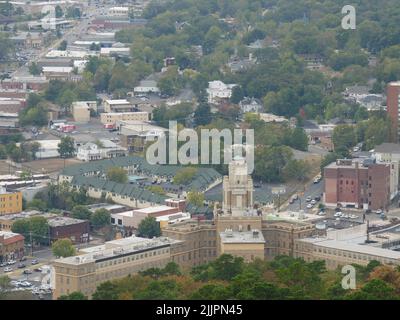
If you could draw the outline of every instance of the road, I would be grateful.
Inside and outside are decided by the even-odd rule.
[[[94,4],[89,7],[84,6],[82,14],[86,13],[87,17],[81,18],[80,20],[76,20],[76,24],[71,29],[67,29],[63,34],[61,38],[54,41],[46,47],[39,51],[35,51],[33,52],[30,60],[24,65],[20,67],[14,71],[13,76],[25,76],[29,75],[29,70],[28,65],[34,62],[38,61],[46,55],[50,50],[58,48],[62,41],[67,41],[68,45],[72,45],[75,41],[79,39],[79,36],[86,33],[90,25],[92,18],[89,17],[89,14],[94,17],[99,14],[104,12],[105,7],[101,8],[96,8]]]
[[[313,199],[318,196],[322,199],[323,189],[323,180],[319,181],[321,182],[314,184],[315,183],[308,184],[310,185],[305,186],[304,195],[299,195],[299,199],[297,200],[292,204],[286,203],[288,204],[284,204],[284,207],[287,206],[286,210],[291,211],[297,211],[301,209],[306,210],[304,211],[309,211],[306,207],[308,203],[306,201],[307,197],[311,197]],[[314,208],[318,208],[318,202],[314,207]]]

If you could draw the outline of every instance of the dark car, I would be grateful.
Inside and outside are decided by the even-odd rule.
[[[22,272],[25,274],[32,274],[32,271],[28,269],[26,269]]]
[[[26,267],[26,265],[22,263],[20,263],[19,265],[18,263],[18,268],[20,268],[21,269]]]
[[[26,261],[28,259],[26,257],[22,257],[20,260],[20,262]]]
[[[321,199],[321,197],[319,196],[317,196],[313,199],[316,201],[320,201]]]

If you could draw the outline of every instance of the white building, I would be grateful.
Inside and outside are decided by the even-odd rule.
[[[126,149],[119,146],[113,142],[109,140],[104,139],[100,139],[99,142],[100,146],[95,143],[89,142],[83,145],[78,148],[77,157],[79,160],[89,162],[87,161],[92,161],[117,157],[124,156],[126,155]]]
[[[140,82],[140,85],[134,88],[134,92],[135,94],[148,93],[159,93],[160,91],[158,87],[157,86],[157,82],[152,80],[144,80]]]
[[[240,108],[242,113],[252,112],[257,113],[261,112],[263,111],[263,107],[262,102],[258,99],[246,97],[241,101],[239,103]]]
[[[127,16],[129,13],[129,7],[111,7],[110,9],[109,7],[108,14],[110,16]]]
[[[119,55],[123,55],[128,56],[130,53],[130,48],[124,48],[126,47],[121,48],[117,47],[106,47],[100,49],[100,55],[109,57],[110,56],[113,54]]]
[[[58,151],[58,144],[59,144],[61,140],[42,140],[40,141],[34,141],[39,143],[40,145],[39,149],[36,153],[35,155],[37,159],[54,158],[58,158],[60,155]]]
[[[233,88],[238,85],[234,84],[226,84],[221,81],[217,80],[218,81],[213,81],[209,82],[209,86],[207,90],[208,98],[208,102],[213,104],[217,104],[221,99],[228,99],[231,97]]]

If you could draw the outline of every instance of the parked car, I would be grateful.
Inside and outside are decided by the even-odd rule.
[[[8,265],[7,262],[4,262],[0,264],[0,267],[6,267]]]
[[[33,259],[31,262],[32,265],[35,265],[39,263],[37,259]]]
[[[379,208],[376,212],[376,214],[380,214],[379,215],[383,213],[384,212],[380,209]]]
[[[321,200],[321,197],[319,196],[317,196],[313,199],[318,202],[319,201]]]
[[[309,204],[307,204],[306,208],[309,209],[313,208],[313,206],[310,202]]]
[[[323,216],[327,214],[323,211],[321,211],[317,214],[320,216]]]
[[[25,264],[21,263],[19,263],[18,266],[19,269],[25,268],[27,266]]]
[[[14,260],[9,260],[7,263],[8,265],[12,265],[16,263],[16,261]]]
[[[28,260],[27,259],[25,256],[21,258],[20,261],[21,262]]]
[[[22,272],[25,274],[32,274],[32,270],[26,269]]]
[[[4,268],[4,272],[11,272],[13,269],[9,267],[5,267],[7,268]]]
[[[306,199],[306,202],[310,202],[312,199],[309,195]]]
[[[334,215],[334,217],[342,217],[343,215],[343,213],[339,211],[340,212],[336,212]]]
[[[316,204],[316,201],[315,200],[311,200],[311,204],[314,205]]]

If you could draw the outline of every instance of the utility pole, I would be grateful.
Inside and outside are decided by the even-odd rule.
[[[33,256],[33,248],[32,235],[32,231],[29,232],[30,236],[30,240],[31,252],[31,256]]]

